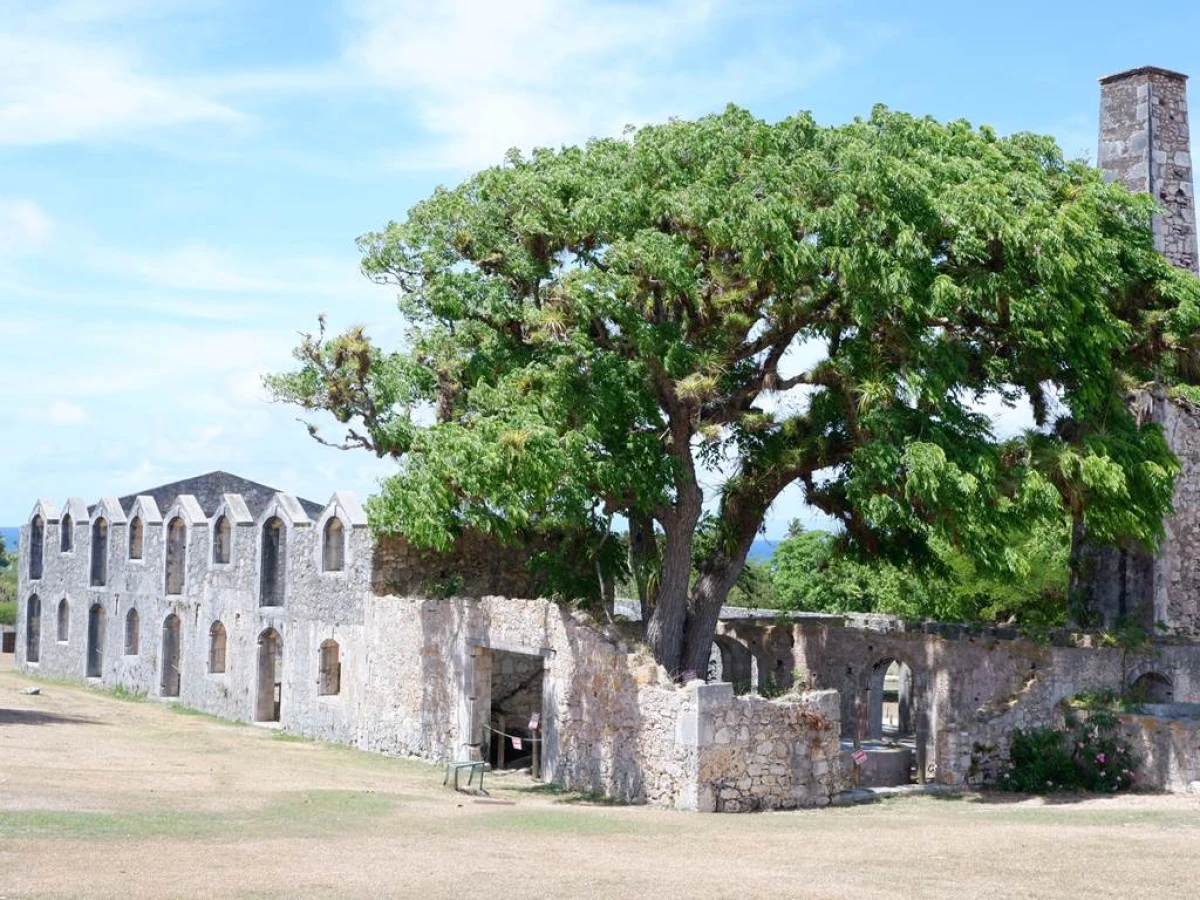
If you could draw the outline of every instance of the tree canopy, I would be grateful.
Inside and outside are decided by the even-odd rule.
[[[378,348],[361,329],[305,337],[296,370],[267,378],[276,398],[332,413],[347,429],[330,443],[397,458],[400,469],[367,504],[374,528],[443,549],[466,527],[517,540],[526,529],[591,531],[602,548],[616,516],[629,524],[630,565],[647,613],[646,640],[670,671],[704,671],[716,619],[770,506],[789,484],[840,524],[847,547],[905,565],[922,565],[948,546],[982,571],[1016,570],[1021,563],[1007,536],[1071,514],[1098,539],[1157,538],[1178,467],[1157,427],[1134,420],[1124,396],[1136,384],[1194,378],[1200,288],[1153,250],[1151,198],[1132,195],[1083,163],[1065,160],[1052,139],[913,117],[878,107],[867,119],[825,128],[803,113],[772,125],[734,107],[697,121],[674,121],[577,147],[517,154],[414,206],[405,219],[359,238],[366,275],[399,288],[399,306],[411,329],[403,348]],[[1037,428],[1011,438],[997,437],[982,402],[1029,403]],[[703,556],[691,572],[699,534]]]

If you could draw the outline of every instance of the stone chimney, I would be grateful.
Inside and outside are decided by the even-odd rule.
[[[1200,639],[1200,412],[1172,401],[1160,390],[1141,391],[1131,399],[1142,419],[1159,423],[1182,466],[1173,501],[1175,510],[1164,522],[1165,538],[1154,553],[1129,544],[1113,547],[1091,543],[1078,523],[1073,536],[1071,586],[1074,616],[1085,624],[1112,627],[1123,621],[1137,623],[1153,634],[1161,623],[1172,633]],[[1173,265],[1197,274],[1197,238],[1186,98],[1186,76],[1154,67],[1143,67],[1102,78],[1098,161],[1107,179],[1120,181],[1132,191],[1150,193],[1161,207],[1153,222],[1156,246]]]
[[[1132,191],[1150,193],[1163,209],[1154,219],[1155,245],[1173,265],[1198,274],[1197,236],[1186,93],[1187,76],[1155,67],[1141,67],[1102,78],[1098,161],[1107,178],[1120,181]]]

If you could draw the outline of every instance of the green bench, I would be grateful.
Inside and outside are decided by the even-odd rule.
[[[453,772],[454,786],[455,791],[460,791],[459,780],[459,773],[464,770],[468,770],[468,787],[472,786],[477,771],[479,776],[479,791],[486,796],[487,792],[482,785],[487,763],[486,759],[468,760],[460,760],[448,759],[446,763],[446,771],[442,786],[448,785]],[[469,751],[473,748],[480,748],[482,744],[464,744]]]

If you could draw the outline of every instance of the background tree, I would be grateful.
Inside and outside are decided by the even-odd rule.
[[[868,119],[822,128],[806,113],[769,125],[732,106],[720,115],[640,129],[620,139],[518,155],[414,206],[405,220],[360,238],[365,274],[396,287],[411,332],[403,350],[383,351],[358,328],[336,337],[308,336],[297,350],[299,369],[267,379],[277,398],[331,413],[348,428],[334,444],[398,458],[399,471],[367,505],[375,528],[443,549],[466,527],[514,540],[526,529],[591,529],[602,543],[616,516],[628,521],[634,578],[645,593],[647,642],[667,669],[704,671],[720,606],[736,582],[764,515],[783,489],[798,482],[806,501],[838,521],[848,546],[905,565],[930,562],[935,542],[954,548],[981,571],[1009,571],[1016,560],[1005,538],[1071,512],[1099,539],[1155,539],[1178,467],[1157,428],[1133,421],[1123,399],[1132,383],[1190,376],[1200,298],[1195,279],[1170,267],[1152,247],[1150,198],[1131,195],[1082,163],[1065,161],[1052,139],[921,119],[877,108]],[[986,396],[1032,405],[1037,430],[1002,441],[978,406]],[[707,504],[715,522],[710,544],[692,577],[693,552]]]
[[[766,568],[778,608],[816,612],[865,612],[944,621],[985,621],[1038,626],[1061,625],[1066,614],[1070,539],[1069,521],[1061,517],[1058,521],[1039,522],[1026,534],[1009,536],[1010,563],[1008,571],[1001,573],[980,569],[970,557],[944,544],[934,543],[935,562],[920,569],[879,560],[865,560],[842,550],[836,535],[824,531],[804,529],[798,522],[792,522],[787,537],[778,544]]]
[[[15,625],[16,616],[17,584],[17,562],[16,553],[8,553],[4,536],[0,533],[0,625]]]

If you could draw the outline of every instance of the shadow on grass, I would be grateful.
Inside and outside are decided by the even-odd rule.
[[[939,801],[955,801],[974,804],[997,805],[1013,805],[1025,803],[1031,800],[1040,800],[1044,806],[1065,806],[1090,801],[1113,801],[1131,794],[1151,794],[1159,792],[1141,791],[1126,791],[1117,793],[1071,792],[1060,792],[1044,794],[1024,793],[988,789],[968,792],[950,793],[936,793],[925,795]]]
[[[85,717],[62,715],[34,710],[12,709],[0,709],[0,725],[37,725],[60,724],[77,724],[90,725],[101,724],[96,720]]]
[[[627,802],[610,797],[598,792],[584,791],[569,791],[556,784],[537,783],[528,785],[516,786],[500,785],[498,789],[531,796],[550,797],[557,803],[580,805],[605,806],[628,806]]]

